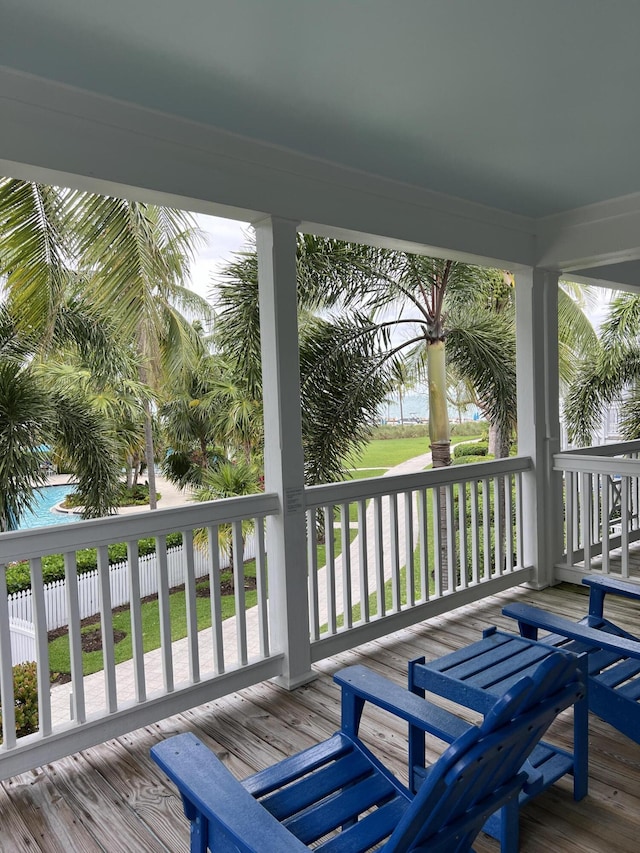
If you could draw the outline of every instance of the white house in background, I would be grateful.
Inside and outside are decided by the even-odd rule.
[[[72,715],[61,731],[51,713],[47,672],[40,666],[40,733],[17,743],[12,730],[12,688],[6,599],[0,587],[0,687],[5,728],[1,772],[12,773],[262,679],[275,677],[291,688],[311,677],[311,664],[324,656],[523,581],[541,586],[589,571],[596,548],[608,555],[609,530],[584,497],[578,513],[579,483],[619,474],[631,481],[637,462],[608,458],[636,447],[565,456],[560,451],[557,361],[557,291],[559,278],[634,289],[640,282],[640,116],[634,92],[640,77],[640,4],[576,0],[470,0],[301,2],[297,0],[157,1],[3,0],[0,13],[0,174],[145,200],[253,223],[258,245],[265,421],[265,495],[140,515],[0,537],[0,563],[26,557],[32,562],[39,661],[47,660],[39,559],[46,553],[66,553],[68,578],[75,577],[75,549],[97,543],[101,564],[104,635],[109,637],[110,613],[105,558],[107,543],[153,535],[162,543],[167,532],[208,526],[214,536],[220,524],[232,523],[239,538],[242,518],[266,519],[268,606],[265,561],[258,559],[257,653],[253,658],[240,595],[236,666],[227,668],[214,612],[213,675],[203,678],[193,617],[192,568],[187,557],[188,669],[179,689],[161,583],[162,661],[159,691],[150,702],[139,624],[133,619],[136,699],[132,706],[120,702],[112,646],[106,642],[103,717],[87,715],[81,667],[79,619],[72,620]],[[449,471],[307,489],[304,484],[296,318],[295,241],[298,230],[510,269],[516,279],[519,458],[456,471],[470,486],[470,539],[455,545],[456,482]],[[426,504],[445,492],[451,537],[445,572],[432,596],[425,594],[426,565],[421,590],[402,589],[400,566],[426,529]],[[368,567],[363,545],[358,565],[328,561],[327,586],[319,594],[314,567],[313,513],[339,510],[348,534],[349,504],[358,509],[359,541],[375,546],[376,558]],[[489,520],[489,481],[503,481],[514,501],[494,505],[496,528],[513,531],[514,541],[491,556]],[[378,596],[374,614],[365,595],[357,624],[350,620],[355,578]],[[565,534],[561,469],[568,478]],[[386,611],[384,582],[392,584],[393,606]]]

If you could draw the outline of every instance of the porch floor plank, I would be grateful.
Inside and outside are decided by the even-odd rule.
[[[24,846],[24,836],[12,840],[4,828],[4,808],[2,814],[2,831],[1,849],[9,851],[18,850],[37,850],[43,853],[59,853],[63,851],[80,850],[92,853],[105,850],[84,827],[84,818],[92,808],[90,801],[83,803],[80,811],[76,810],[78,805],[65,799],[64,794],[56,783],[55,773],[51,775],[47,766],[31,772],[22,774],[2,784],[27,828],[28,846]]]
[[[0,784],[1,853],[73,853],[159,851],[177,853],[188,850],[188,828],[177,793],[148,755],[154,742],[183,731],[191,731],[204,740],[240,779],[328,736],[339,726],[339,692],[331,676],[344,666],[360,662],[404,685],[407,660],[424,654],[429,660],[479,639],[482,629],[493,624],[504,630],[515,630],[515,623],[501,616],[501,607],[513,600],[540,605],[575,620],[586,613],[587,599],[581,588],[565,584],[539,592],[523,588],[506,592],[340,654],[314,665],[319,678],[290,694],[270,681],[193,709]],[[636,853],[640,836],[640,747],[592,715],[590,719],[590,791],[585,801],[574,803],[571,779],[564,779],[528,805],[521,816],[521,850],[525,853],[547,853],[551,850],[567,853]],[[395,772],[406,778],[406,727],[387,714],[367,708],[362,725],[363,734]],[[611,617],[633,632],[640,620],[634,603],[620,600],[606,604]],[[571,712],[563,714],[550,731],[550,739],[569,748],[572,737]],[[498,853],[498,842],[482,834],[474,846],[478,853]],[[437,755],[440,745],[429,739],[429,756]],[[468,719],[478,719],[472,712],[465,712]]]
[[[136,833],[141,849],[166,852],[189,850],[184,835],[179,828],[183,811],[180,799],[176,797],[168,798],[165,780],[157,765],[149,758],[134,761],[131,735],[126,735],[121,738],[87,750],[81,753],[87,764],[74,781],[74,795],[79,802],[84,801],[83,783],[87,776],[97,780],[95,812],[101,825],[104,817],[98,785],[104,788],[107,805],[111,810],[110,822],[117,828],[119,835],[114,847],[108,849],[127,850],[121,839],[127,838],[129,844],[134,843],[127,833]],[[141,730],[133,733],[141,750],[146,737],[148,748],[158,740],[158,731],[148,732]],[[145,834],[137,836],[141,827],[145,827]],[[127,797],[121,797],[124,790]]]

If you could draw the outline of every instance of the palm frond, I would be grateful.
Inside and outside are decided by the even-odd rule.
[[[342,478],[348,460],[367,442],[378,408],[389,394],[393,362],[383,358],[377,348],[375,336],[358,334],[357,324],[346,321],[332,322],[318,319],[316,323],[305,328],[300,344],[302,415],[303,442],[305,453],[305,477],[308,484],[327,482]]]
[[[23,329],[34,331],[42,338],[48,339],[58,311],[64,300],[70,279],[68,264],[71,256],[71,250],[65,229],[62,197],[56,189],[39,184],[8,178],[0,178],[0,276],[6,276],[6,287],[11,312]]]
[[[17,528],[24,513],[33,506],[36,489],[46,481],[43,471],[44,454],[39,448],[50,441],[53,430],[53,415],[50,397],[40,384],[29,367],[22,369],[14,360],[0,362],[0,532]]]
[[[596,352],[598,343],[597,334],[590,321],[580,305],[580,301],[574,297],[575,288],[571,293],[561,288],[558,293],[558,318],[559,374],[562,385],[566,390],[574,380],[577,366],[583,359],[587,359]]]
[[[457,375],[472,385],[490,422],[501,426],[506,432],[515,426],[517,414],[516,404],[515,335],[512,323],[509,318],[486,310],[482,312],[477,310],[459,311],[449,326],[446,343],[447,361],[454,365]]]
[[[574,381],[565,399],[564,414],[567,423],[570,442],[585,446],[590,445],[594,433],[601,421],[604,410],[622,397],[625,389],[635,384],[640,373],[640,346],[637,340],[628,340],[622,343],[619,339],[616,346],[608,346],[603,339],[597,349],[595,355],[591,354],[579,367]],[[618,329],[609,341],[618,339]]]
[[[56,418],[56,448],[72,467],[78,481],[76,490],[84,506],[83,517],[101,517],[113,513],[119,502],[120,483],[119,479],[120,463],[117,442],[109,427],[83,396],[57,392],[52,395],[53,407]]]

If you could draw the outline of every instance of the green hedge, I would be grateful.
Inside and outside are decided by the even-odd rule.
[[[486,456],[488,452],[488,445],[483,442],[470,442],[456,445],[454,448],[454,458],[457,458],[471,456]]]
[[[463,465],[474,464],[480,462],[484,463],[489,461],[494,458],[486,455],[482,456],[477,456],[464,456],[452,459],[452,465]]]
[[[398,424],[394,425],[378,425],[372,430],[371,439],[376,440],[411,438],[419,438],[424,437],[428,438],[429,434],[429,429],[428,424],[407,424],[403,425]]]
[[[24,561],[7,567],[6,576],[7,590],[10,594],[31,588],[31,576],[28,562]],[[44,583],[50,583],[64,578],[64,556],[59,554],[42,557],[42,564],[43,579]],[[97,567],[97,549],[84,549],[76,552],[77,569],[79,574],[94,571]],[[127,550],[126,543],[116,543],[108,546],[109,564],[119,563],[127,559]],[[156,543],[154,537],[138,540],[138,555],[143,556],[155,552]],[[167,534],[166,541],[168,547],[174,547],[182,544],[182,536],[180,532]]]
[[[488,426],[487,421],[479,420],[477,421],[467,421],[460,423],[455,423],[451,425],[451,436],[486,436],[488,433]]]
[[[148,485],[137,484],[135,487],[127,488],[125,484],[122,484],[118,506],[122,507],[137,506],[143,506],[149,503],[149,489]],[[72,509],[83,505],[83,500],[75,491],[71,491],[62,502],[62,506],[67,509]],[[156,500],[160,500],[161,494],[156,491]]]

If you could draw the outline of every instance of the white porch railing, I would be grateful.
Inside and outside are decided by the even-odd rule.
[[[563,561],[556,567],[556,579],[578,582],[580,578],[593,572],[631,579],[630,544],[640,539],[640,440],[563,452],[554,457],[555,469],[563,472],[564,481],[565,527],[565,553]]]
[[[529,458],[511,458],[488,462],[426,471],[409,475],[375,478],[306,489],[309,578],[310,630],[313,661],[530,579],[531,571],[523,560],[522,475],[531,467]],[[326,566],[319,565],[316,521],[322,517],[326,544]],[[337,555],[336,539],[339,534],[341,546]],[[352,532],[357,536],[348,547]]]
[[[267,550],[264,531],[266,517],[280,514],[279,501],[275,494],[262,494],[209,503],[3,535],[0,539],[0,566],[25,558],[30,564],[38,677],[39,731],[19,738],[15,735],[9,617],[4,570],[0,572],[0,687],[4,742],[0,748],[0,777],[4,778],[284,672],[284,652],[272,647],[267,590]],[[309,551],[309,642],[313,661],[533,578],[533,568],[523,565],[521,480],[532,465],[527,457],[305,489]],[[69,684],[51,685],[41,560],[45,554],[64,554],[71,677]],[[85,547],[97,547],[103,670],[83,678],[81,615],[75,553]],[[127,542],[132,658],[116,666],[107,547],[114,542]],[[160,649],[146,650],[141,617],[142,597],[137,541],[151,536],[157,539],[157,616],[160,626]],[[175,531],[182,531],[185,587],[183,610],[187,636],[177,641],[171,634],[166,536]],[[206,528],[209,545],[206,556],[210,585],[210,628],[198,631],[193,531]],[[218,540],[230,527],[233,533],[235,618],[223,619]],[[256,606],[247,609],[242,532],[245,521],[254,522],[256,541]],[[326,545],[325,568],[319,564],[316,520],[319,513],[324,519]],[[282,567],[269,565],[271,575]]]
[[[3,743],[0,747],[0,777],[6,777],[190,707],[279,674],[283,655],[271,652],[267,614],[266,553],[264,543],[264,519],[280,510],[277,495],[262,494],[158,511],[4,534],[0,539],[0,691]],[[6,564],[27,559],[30,565],[38,683],[38,733],[17,738],[15,732],[11,639],[5,572]],[[42,557],[49,554],[64,554],[71,678],[69,684],[51,685],[44,586],[42,579]],[[103,671],[83,677],[81,612],[79,602],[76,551],[90,547],[97,548]],[[130,630],[132,659],[116,666],[108,546],[119,541],[127,543],[130,598]],[[148,653],[143,632],[138,539],[156,537],[157,594],[156,613],[160,634],[160,649]],[[182,532],[185,593],[182,611],[187,637],[174,643],[171,634],[168,561],[165,537],[176,530]],[[195,567],[194,530],[206,530],[210,597],[207,601],[211,627],[198,632]],[[223,621],[219,554],[220,536],[230,536],[233,542],[233,568],[235,619]],[[251,621],[247,619],[242,525],[253,521],[256,537],[255,606]]]

